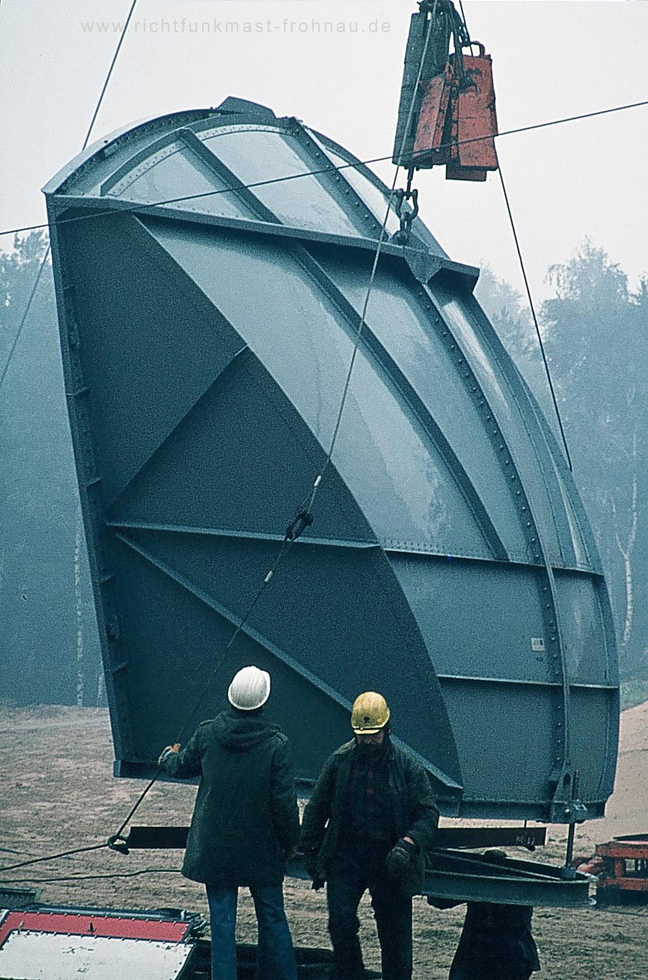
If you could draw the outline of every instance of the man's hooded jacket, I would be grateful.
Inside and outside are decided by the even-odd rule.
[[[183,864],[183,874],[190,879],[219,887],[251,886],[260,888],[279,885],[283,879],[286,858],[295,846],[299,835],[299,819],[288,739],[279,728],[258,715],[249,716],[228,709],[200,726],[182,752],[170,754],[161,764],[167,774],[181,779],[201,776]]]

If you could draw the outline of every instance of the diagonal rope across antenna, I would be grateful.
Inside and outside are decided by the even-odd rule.
[[[340,403],[327,455],[310,491],[296,516],[287,528],[274,564],[266,575],[205,683],[201,696],[187,718],[176,741],[180,742],[180,737],[205,699],[211,683],[224,662],[226,656],[294,542],[313,520],[311,510],[325,473],[331,461],[350,387],[351,379],[360,343],[368,305],[392,207],[400,165],[396,165],[395,171],[384,217],[374,256],[372,267]],[[138,798],[117,832],[109,838],[108,845],[117,850],[124,850],[125,840],[121,834],[148,793],[161,774],[161,769],[151,779]],[[432,19],[430,19],[425,45],[421,57],[416,84],[408,116],[407,127],[411,120],[416,94],[432,29]]]
[[[44,254],[25,308],[0,377],[0,388],[2,387],[26,322],[43,272],[51,251],[51,244],[48,245]],[[82,151],[86,149],[96,120],[99,112],[111,77],[135,8],[138,0],[133,0],[117,45],[107,74],[92,116],[82,147]]]
[[[335,166],[331,163],[325,167],[268,179],[234,185],[203,192],[132,205],[128,207],[119,208],[119,214],[138,214],[154,208],[172,204],[193,201],[228,193],[282,183],[303,178],[351,169],[392,160],[392,154],[354,162],[349,162]],[[619,105],[587,113],[574,115],[506,130],[493,135],[474,137],[440,144],[438,149],[443,150],[451,145],[456,147],[528,132],[624,111],[648,106],[648,99],[632,103]],[[75,222],[115,216],[116,208],[111,208],[104,211],[97,210],[90,214],[61,218],[57,225],[64,225]],[[47,221],[30,225],[18,226],[0,231],[0,237],[49,228]],[[412,154],[414,159],[418,154]]]
[[[242,630],[295,540],[312,521],[311,509],[325,472],[331,461],[350,387],[351,378],[356,359],[378,263],[385,237],[388,219],[392,208],[400,165],[396,165],[395,171],[375,254],[350,361],[345,380],[342,396],[326,458],[303,507],[287,528],[274,564],[266,575],[207,680],[200,698],[190,713],[182,728],[176,741],[180,740],[190,721],[204,701],[212,681],[224,661],[225,657]],[[52,858],[108,846],[113,850],[126,851],[126,843],[123,832],[144,799],[161,774],[159,769],[142,791],[115,834],[111,835],[106,843],[92,848],[82,848],[52,856]],[[408,127],[412,115],[418,86],[432,30],[433,13],[429,20],[426,39],[420,62],[417,80],[407,119]],[[12,865],[0,870],[16,870],[29,864],[47,860],[47,857]],[[123,33],[108,74],[111,73],[124,35]],[[39,278],[49,251],[49,247],[37,278]],[[133,0],[129,20],[137,1]],[[92,124],[85,139],[87,143],[92,128]],[[101,100],[106,89],[105,84],[100,97]],[[27,309],[22,322],[26,319]],[[92,122],[96,119],[96,110]]]

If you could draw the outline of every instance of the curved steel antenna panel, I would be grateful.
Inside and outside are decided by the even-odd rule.
[[[279,119],[263,107],[230,98],[218,109],[172,115],[122,131],[83,153],[47,186],[66,384],[102,641],[119,775],[145,775],[161,749],[183,725],[277,552],[285,527],[310,489],[330,444],[388,195],[385,186],[347,151],[293,119]],[[447,813],[494,818],[569,819],[601,815],[614,779],[618,717],[616,654],[608,600],[595,543],[570,475],[543,417],[471,292],[478,272],[451,260],[417,218],[407,247],[388,239],[382,251],[335,452],[316,500],[314,524],[301,536],[211,682],[202,716],[219,711],[233,671],[251,661],[271,671],[274,681],[270,711],[292,738],[300,779],[312,781],[327,754],[348,735],[348,708],[361,689],[379,689],[391,703],[396,735],[424,760]],[[389,215],[389,236],[398,229],[398,217]]]

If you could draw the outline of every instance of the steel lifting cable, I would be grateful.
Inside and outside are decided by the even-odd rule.
[[[8,866],[0,867],[0,872],[4,872],[13,870],[56,859],[103,848],[107,845],[103,843],[69,850],[55,854],[28,860]],[[23,879],[25,880],[32,880],[34,879]]]
[[[342,396],[326,458],[303,505],[287,528],[273,566],[267,573],[240,622],[234,631],[215,667],[211,671],[200,697],[188,716],[176,740],[180,741],[185,729],[204,701],[213,679],[220,668],[228,652],[245,625],[291,546],[313,519],[310,512],[324,475],[331,461],[342,419],[365,320],[367,310],[394,196],[400,165],[397,164],[378,241],[350,361],[345,380]],[[126,851],[127,841],[122,835],[124,830],[162,772],[160,768],[142,791],[115,834],[111,835],[105,843],[88,848],[65,852],[50,859],[86,850],[103,848],[107,846],[114,850]],[[406,134],[410,124],[419,83],[432,29],[433,15],[431,16],[405,129]],[[8,871],[49,859],[41,858],[1,868],[0,871]],[[403,139],[399,159],[405,146]]]
[[[183,733],[205,699],[211,683],[236,639],[242,630],[292,544],[313,520],[310,512],[325,471],[330,463],[340,427],[370,297],[394,196],[400,165],[396,168],[376,249],[372,268],[340,404],[328,452],[324,463],[303,505],[287,528],[274,564],[265,577],[204,685],[201,696],[189,714],[176,740],[180,741]],[[126,851],[127,841],[122,835],[124,830],[150,790],[163,772],[159,769],[142,791],[115,834],[110,835],[107,842],[90,849],[98,849],[107,846],[114,850]],[[432,18],[430,18],[426,39],[420,62],[417,80],[407,119],[405,134],[410,124],[416,96],[432,29]],[[41,858],[8,866],[0,871],[16,870],[29,864],[49,859]],[[79,849],[73,852],[65,852],[52,858],[80,852],[87,849]],[[399,157],[405,147],[403,142]]]
[[[569,450],[553,382],[537,317],[517,232],[500,162],[498,157],[498,171],[502,190],[517,253],[538,341],[554,408],[570,472],[573,472],[572,459]]]
[[[13,358],[15,351],[19,341],[43,272],[51,250],[51,246],[49,243],[44,254],[27,301],[22,317],[12,343],[0,377],[0,388],[2,387]]]
[[[236,628],[225,649],[222,656],[210,676],[199,701],[193,709],[181,731],[182,735],[188,723],[203,702],[212,679],[220,667],[225,656],[247,621],[284,557],[290,545],[312,521],[310,510],[322,481],[324,473],[331,461],[340,426],[363,328],[370,296],[385,235],[388,217],[391,210],[400,163],[397,166],[388,199],[386,211],[377,246],[349,367],[346,378],[342,397],[328,453],[324,463],[303,506],[287,529],[274,565],[267,574],[247,610],[243,618]],[[108,842],[78,849],[1,868],[0,872],[16,869],[40,862],[110,846],[118,847],[122,832],[161,773],[159,771],[149,782],[132,808],[116,834],[111,836]],[[497,134],[503,136],[528,131],[647,105],[648,100],[614,107],[607,109],[518,128]],[[390,156],[367,159],[359,163],[349,163],[335,167],[330,166],[318,170],[247,184],[246,189],[329,172],[333,169],[340,170],[388,160]],[[210,196],[241,188],[222,189],[194,195],[189,195],[141,205],[130,209],[120,209],[120,213],[136,213],[153,207]],[[413,111],[416,93],[428,47],[434,14],[433,10],[430,20],[412,101],[410,107],[404,133],[407,134]],[[137,1],[133,0],[131,8],[108,74],[109,79]],[[46,223],[0,232],[0,236],[6,234],[13,234],[47,227]],[[61,220],[60,224],[110,214],[115,215],[115,210],[107,212]],[[19,331],[21,330],[34,294],[44,263],[42,264]],[[95,112],[84,143],[85,149],[98,111],[98,106]],[[469,143],[492,137],[477,137],[460,142]],[[101,92],[99,105],[104,96],[107,85],[107,80]],[[556,406],[559,424],[562,430],[559,413]],[[400,160],[404,146],[404,141],[399,156]],[[12,354],[17,342],[17,337],[12,349]],[[565,448],[569,459],[567,446],[565,441]],[[0,383],[6,373],[6,366]],[[464,16],[464,25],[468,30]]]
[[[202,694],[187,717],[175,740],[176,743],[181,742],[183,734],[188,727],[191,720],[205,701],[212,682],[215,676],[220,669],[228,652],[242,630],[293,542],[311,521],[304,523],[298,534],[295,520],[287,528],[279,550],[272,568],[267,573],[239,623],[236,627],[226,646],[203,686]],[[107,842],[103,846],[126,853],[126,840],[123,836],[123,832],[126,827],[150,790],[162,774],[162,770],[158,769],[138,797],[117,831],[109,837]]]
[[[463,21],[463,25],[465,29],[469,45],[472,43],[470,39],[470,34],[468,28],[463,5],[463,0],[459,0],[459,4],[461,12],[461,16]]]
[[[0,378],[0,388],[2,387],[29,313],[43,272],[51,251],[51,242],[47,247],[40,265],[23,314],[12,344]],[[138,0],[133,0],[118,42],[107,74],[93,113],[82,147],[81,152],[86,149],[96,120],[99,112],[131,19]]]
[[[496,150],[496,156],[497,168],[504,199],[518,257],[528,300],[541,353],[545,371],[551,394],[553,404],[570,472],[573,472],[573,466],[553,383],[536,313],[522,252],[504,178],[500,160]],[[461,14],[468,39],[470,42],[470,36],[464,12],[462,0],[460,0]]]
[[[82,151],[87,147],[89,140],[115,66],[134,11],[138,0],[133,0],[102,88],[94,110],[92,118],[84,139]],[[42,260],[33,286],[0,379],[0,388],[4,381],[28,315],[40,280],[51,249],[49,244]],[[30,860],[1,868],[0,872],[12,870],[42,862],[76,854],[99,849],[108,845],[104,843],[70,850],[55,855]]]
[[[138,204],[128,207],[111,208],[104,211],[97,210],[91,213],[58,220],[57,226],[104,217],[113,217],[117,214],[139,214],[154,208],[176,203],[193,201],[222,194],[257,188],[303,178],[328,174],[350,168],[354,169],[371,164],[390,161],[392,154],[338,165],[329,164],[325,167],[303,172],[242,184],[234,185],[199,193],[163,199],[156,201]],[[498,139],[503,137],[597,117],[631,109],[639,108],[648,106],[648,100],[635,102],[556,119],[503,131],[497,134],[470,138],[440,144],[439,150],[452,146],[461,146],[486,140]],[[25,226],[18,226],[0,231],[0,237],[25,233],[36,230],[44,230],[48,228],[48,222],[42,222]],[[422,155],[428,150],[421,150]]]
[[[158,868],[150,867],[135,871],[127,872],[117,872],[73,875],[37,878],[17,878],[9,880],[12,884],[25,883],[30,882],[34,884],[40,884],[60,882],[93,880],[97,879],[130,878],[146,874],[158,873],[173,874],[181,874],[181,868]],[[104,842],[101,847],[107,846]]]
[[[384,241],[389,216],[396,193],[396,185],[402,164],[402,158],[412,118],[426,56],[433,28],[437,5],[436,0],[428,19],[428,27],[407,116],[395,171],[380,232],[354,343],[352,354],[344,386],[340,405],[326,459],[315,480],[307,501],[306,512],[309,512],[319,489],[325,472],[331,461],[338,435],[350,387],[351,379],[360,344],[363,329],[365,325],[368,306],[375,279],[378,264]],[[408,188],[411,181],[411,170],[408,182]]]
[[[176,741],[180,742],[180,737],[204,701],[212,681],[222,665],[228,652],[243,628],[293,543],[313,520],[311,511],[325,472],[331,461],[350,387],[351,378],[359,347],[368,305],[385,236],[389,216],[392,206],[400,164],[396,168],[376,248],[372,267],[340,403],[327,455],[310,491],[292,522],[288,525],[274,564],[265,577],[207,680],[200,698],[190,713]],[[150,790],[162,773],[159,769],[141,793],[117,832],[109,837],[108,844],[112,849],[125,850],[127,843],[122,833]],[[404,132],[408,130],[432,30],[433,14],[430,19],[426,38],[420,61],[417,78]],[[398,157],[402,156],[405,136]]]

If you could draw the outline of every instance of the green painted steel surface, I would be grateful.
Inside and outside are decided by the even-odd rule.
[[[66,384],[109,692],[118,774],[144,775],[177,731],[200,720],[187,718],[276,554],[284,532],[323,463],[335,423],[386,203],[386,188],[344,149],[292,119],[278,119],[264,107],[229,99],[220,108],[168,116],[121,132],[84,152],[47,186]],[[298,541],[211,681],[201,716],[220,710],[231,674],[250,661],[271,671],[274,684],[269,710],[292,738],[300,778],[312,781],[329,751],[348,737],[348,708],[361,689],[379,689],[391,703],[395,735],[419,755],[431,774],[446,814],[567,821],[601,814],[614,779],[618,718],[616,655],[607,594],[593,537],[565,463],[546,422],[470,291],[477,272],[451,261],[417,218],[407,248],[389,239],[383,248],[333,459],[316,499],[313,524]],[[572,783],[578,771],[580,800],[573,800]]]

